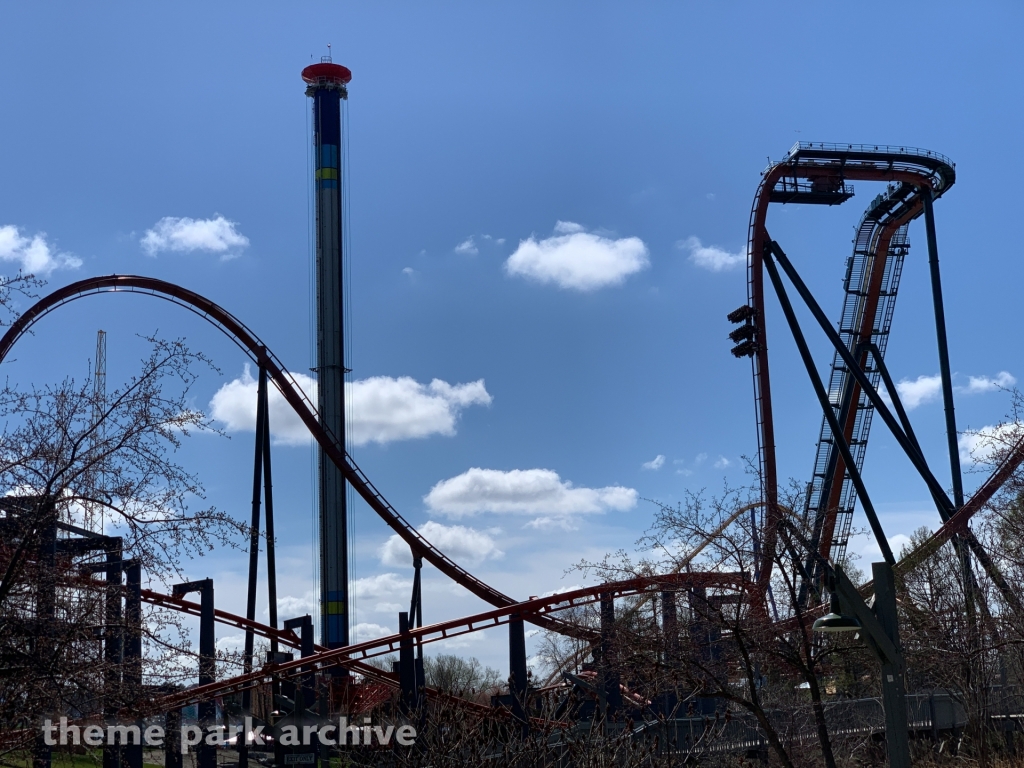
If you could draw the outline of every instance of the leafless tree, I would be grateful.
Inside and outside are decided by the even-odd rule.
[[[182,560],[242,540],[245,527],[217,509],[203,505],[204,490],[196,474],[185,469],[176,457],[183,440],[196,430],[214,430],[207,417],[189,406],[190,390],[200,370],[213,368],[204,355],[191,351],[183,342],[148,338],[151,351],[136,375],[98,402],[90,380],[80,384],[69,378],[59,384],[24,388],[9,381],[0,390],[0,581],[0,730],[16,729],[42,713],[86,713],[111,693],[103,678],[109,667],[101,653],[101,633],[114,631],[105,612],[105,601],[122,597],[93,576],[110,552],[71,551],[56,545],[71,527],[119,540],[122,558],[140,564],[149,581],[166,582],[181,575]],[[177,682],[191,665],[190,651],[178,618],[162,611],[148,611],[144,624],[148,682]],[[119,690],[119,706],[127,706],[140,691]],[[102,525],[88,515],[101,511]]]

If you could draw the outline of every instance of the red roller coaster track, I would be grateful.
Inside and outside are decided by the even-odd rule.
[[[851,180],[894,182],[907,187],[898,214],[887,219],[874,236],[872,261],[857,340],[871,340],[889,243],[896,230],[922,213],[921,187],[928,187],[934,197],[939,197],[955,183],[955,173],[952,163],[942,155],[927,150],[872,145],[797,143],[783,161],[771,165],[764,171],[752,208],[748,233],[748,303],[758,312],[753,367],[760,470],[765,511],[757,582],[762,591],[768,588],[777,544],[777,529],[780,521],[774,421],[772,407],[765,311],[763,254],[770,241],[766,224],[770,202],[798,202],[801,192],[809,202],[829,202],[814,196],[832,193],[834,202],[843,202],[851,193],[846,193],[845,182]],[[831,548],[837,502],[845,471],[841,458],[832,474],[828,512],[819,551],[827,555]],[[859,399],[856,389],[844,431],[852,433]],[[801,189],[800,180],[808,184]]]
[[[314,406],[280,361],[249,328],[227,311],[208,299],[173,283],[143,276],[111,275],[90,278],[67,285],[41,299],[14,322],[0,341],[0,364],[5,360],[16,342],[40,319],[57,308],[77,299],[101,293],[133,293],[154,296],[183,306],[218,327],[259,365],[265,367],[274,384],[328,456],[367,504],[421,557],[451,579],[488,603],[498,607],[516,605],[515,600],[485,583],[461,567],[428,541],[387,501],[345,451],[342,442],[320,425]],[[572,627],[565,627],[559,622],[537,616],[531,621],[548,628],[573,632]]]
[[[333,666],[351,667],[369,658],[399,651],[401,641],[410,639],[426,644],[503,625],[515,614],[530,621],[570,608],[594,603],[606,596],[618,598],[658,591],[698,586],[743,590],[748,586],[746,575],[739,573],[716,572],[671,574],[637,578],[607,583],[525,601],[474,615],[413,629],[407,634],[396,634],[331,650],[321,650],[311,656],[271,666],[266,669],[190,689],[161,700],[161,708],[184,706],[257,686],[269,680],[271,676],[286,678],[296,677],[304,672],[326,670]],[[167,607],[194,612],[194,602],[168,600],[161,594],[158,602]],[[221,613],[219,619],[240,627],[258,626],[239,617]]]

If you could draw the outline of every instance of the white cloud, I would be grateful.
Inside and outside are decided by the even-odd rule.
[[[585,231],[584,227],[578,223],[559,220],[557,220],[553,231],[557,234],[571,234]]]
[[[352,642],[362,642],[388,636],[395,634],[389,627],[374,623],[361,622],[352,627]]]
[[[858,555],[867,563],[876,562],[883,560],[881,550],[875,537],[869,533],[863,537],[863,547]],[[887,542],[892,552],[899,558],[901,553],[910,543],[910,538],[905,534],[899,533],[892,536],[887,537]],[[870,570],[868,570],[868,576],[870,576]]]
[[[410,277],[416,276],[417,271],[410,267],[406,267],[402,269],[402,273]]]
[[[574,488],[571,482],[562,480],[555,471],[544,469],[536,469],[503,471],[478,468],[472,468],[457,476],[437,483],[423,499],[431,510],[456,518],[482,513],[515,514],[536,516],[528,525],[537,528],[566,528],[573,525],[572,517],[583,514],[601,513],[607,510],[627,510],[635,507],[638,495],[635,489],[618,486],[599,488]]]
[[[937,374],[931,376],[923,375],[914,380],[903,379],[896,384],[897,390],[907,412],[919,406],[940,399],[942,389],[941,376]],[[1001,371],[995,377],[979,376],[968,376],[968,386],[958,386],[954,388],[958,394],[969,395],[980,394],[1009,388],[1016,384],[1016,378],[1006,371]],[[882,396],[890,403],[888,394],[883,391]]]
[[[1016,384],[1016,380],[1014,376],[1005,371],[1001,371],[993,378],[982,376],[978,377],[970,376],[968,386],[958,389],[967,394],[975,394],[989,392],[1009,388]]]
[[[489,405],[492,401],[483,380],[455,385],[436,379],[429,384],[421,384],[409,377],[394,378],[380,376],[348,383],[346,387],[350,436],[353,444],[358,446],[373,442],[384,444],[392,441],[426,437],[434,434],[453,436],[461,410],[472,405]],[[255,431],[257,384],[247,364],[241,377],[223,385],[210,400],[210,414],[229,431]],[[277,390],[272,385],[269,390],[269,410],[272,435],[277,442],[287,445],[308,444],[309,432]],[[315,404],[317,397],[316,381],[303,374],[293,374],[293,379]]]
[[[474,237],[470,236],[454,248],[455,252],[460,254],[473,255],[479,253],[479,250],[475,243]]]
[[[249,246],[249,240],[237,230],[237,223],[228,220],[217,213],[213,219],[193,219],[189,217],[165,217],[159,220],[152,229],[147,230],[141,241],[142,248],[152,257],[162,251],[189,252],[199,250],[222,254],[222,258],[231,258],[231,249],[241,249]]]
[[[658,454],[653,460],[642,463],[642,469],[649,470],[658,470],[665,464],[666,456]]]
[[[410,377],[391,378],[380,376],[347,384],[346,392],[350,413],[350,435],[355,446],[373,442],[383,444],[397,440],[420,438],[435,434],[450,436],[455,434],[455,425],[461,410],[472,405],[491,405],[492,397],[486,390],[483,379],[468,383],[452,385],[438,379],[433,379],[429,385],[420,384]]]
[[[245,634],[239,634],[218,638],[216,641],[216,649],[221,652],[225,652],[238,651],[244,649],[245,639]]]
[[[746,255],[742,250],[734,253],[725,250],[717,246],[704,246],[697,237],[689,237],[676,243],[676,248],[689,251],[689,259],[698,267],[714,272],[726,271],[746,264]]]
[[[500,559],[504,554],[497,546],[494,538],[486,532],[459,525],[447,526],[434,521],[428,521],[417,530],[433,545],[457,562],[476,565],[488,559]],[[393,534],[381,548],[380,555],[382,564],[393,566],[412,565],[412,559],[409,547],[397,534]]]
[[[39,276],[47,276],[59,268],[76,269],[82,265],[82,260],[72,254],[59,252],[47,242],[45,233],[38,233],[31,237],[22,236],[18,227],[13,225],[2,225],[0,229],[0,261],[17,262],[23,272]]]
[[[544,283],[553,283],[563,288],[587,292],[609,286],[621,284],[628,276],[649,267],[648,249],[640,238],[634,237],[615,239],[587,232],[578,223],[558,221],[555,227],[555,234],[549,238],[538,240],[533,237],[521,241],[515,251],[505,263],[505,270],[509,275],[525,277]]]
[[[407,599],[412,586],[412,581],[395,573],[388,572],[373,576],[358,578],[353,587],[354,595],[358,601],[384,600],[401,602]]]
[[[722,469],[726,468],[730,466],[732,462],[725,457],[720,455],[714,463],[714,467],[717,469]]]
[[[936,400],[941,395],[941,378],[938,374],[933,376],[920,376],[915,380],[904,379],[896,383],[896,387],[901,400],[906,410],[912,410],[923,404]]]
[[[967,463],[984,463],[992,460],[995,456],[1013,445],[1021,435],[1021,425],[1016,423],[1009,423],[995,426],[991,425],[966,432],[959,437],[958,443],[961,460]]]
[[[308,614],[312,615],[315,611],[317,607],[315,594],[312,590],[300,597],[288,596],[279,597],[277,603],[278,610],[279,614],[288,617],[294,617]],[[269,610],[264,608],[264,614],[269,614]]]

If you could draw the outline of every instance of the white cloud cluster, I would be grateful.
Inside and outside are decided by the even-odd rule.
[[[1018,422],[999,425],[991,425],[966,432],[959,437],[958,442],[960,456],[962,461],[972,463],[986,463],[997,457],[1015,444],[1021,433],[1021,426]]]
[[[428,521],[418,530],[428,541],[457,562],[472,565],[476,565],[488,559],[500,559],[504,554],[497,546],[495,540],[489,533],[469,527],[458,525],[447,526],[435,521]],[[393,534],[380,549],[380,557],[383,564],[392,566],[411,565],[412,559],[409,547],[397,534]]]
[[[562,480],[556,472],[546,469],[536,469],[504,471],[478,468],[472,468],[461,474],[433,485],[424,500],[429,509],[456,519],[481,513],[514,514],[535,516],[527,525],[537,528],[557,528],[570,529],[575,525],[574,518],[583,514],[599,513],[609,510],[628,510],[636,505],[638,495],[635,489],[618,486],[599,488],[575,488],[571,482]]]
[[[689,237],[676,243],[676,248],[689,251],[689,259],[698,267],[714,272],[726,271],[746,264],[747,259],[744,251],[730,252],[717,246],[704,246],[697,237]]]
[[[472,405],[489,405],[492,401],[483,380],[455,385],[436,379],[426,386],[409,377],[390,378],[381,376],[353,382],[346,385],[350,435],[353,444],[358,446],[373,442],[384,444],[392,441],[426,437],[434,434],[453,435],[458,417],[463,409]],[[210,415],[228,431],[255,431],[257,383],[247,365],[241,376],[223,385],[210,400]],[[271,386],[268,399],[272,435],[276,442],[287,445],[308,444],[308,430],[277,390]],[[315,404],[317,396],[317,382],[305,374],[292,374],[296,382]]]
[[[479,235],[479,243],[476,236],[469,236],[454,248],[454,252],[464,255],[478,255],[481,245],[493,247],[495,245],[499,246],[505,243],[505,238],[496,238],[487,234]]]
[[[360,601],[369,601],[385,599],[393,600],[397,597],[404,597],[412,587],[412,581],[395,573],[388,572],[371,576],[359,578],[355,581],[353,589],[356,599]]]
[[[365,622],[359,622],[351,630],[352,642],[362,642],[388,636],[395,634],[389,627],[375,623]]]
[[[655,471],[659,469],[665,464],[666,457],[660,454],[650,461],[645,462],[641,465],[642,469]]]
[[[47,242],[45,233],[38,233],[31,237],[23,236],[16,225],[2,225],[0,229],[0,261],[16,262],[24,273],[44,277],[61,268],[75,269],[82,265],[81,259],[69,253],[59,252]]]
[[[142,247],[151,257],[162,251],[189,252],[198,250],[221,254],[224,259],[231,258],[231,249],[241,249],[249,246],[249,240],[237,230],[237,224],[218,214],[213,219],[195,219],[188,217],[165,217],[159,220],[152,229],[147,230],[141,241]]]
[[[228,653],[244,649],[245,639],[245,634],[233,635],[217,638],[216,643],[216,649],[221,652]]]
[[[914,380],[903,379],[895,384],[900,398],[906,410],[913,410],[921,405],[932,401],[938,398],[941,392],[941,376],[937,374],[933,376],[920,376]]]
[[[586,292],[609,286],[621,284],[627,277],[649,267],[648,249],[640,238],[634,237],[615,239],[588,232],[578,223],[558,221],[555,227],[555,234],[548,238],[538,240],[533,237],[521,241],[515,251],[505,263],[505,270],[510,275],[529,278],[542,283],[552,283],[562,288]]]
[[[381,376],[353,382],[346,387],[346,397],[349,404],[351,437],[355,446],[373,442],[383,444],[398,440],[420,438],[435,434],[454,436],[457,418],[463,409],[473,405],[490,405],[493,399],[486,389],[483,379],[468,383],[452,385],[438,379],[432,380],[429,385],[422,384],[409,377],[390,378]]]
[[[300,616],[306,614],[314,614],[317,608],[315,593],[311,590],[300,597],[287,595],[282,597],[278,597],[277,606],[279,614],[286,616]],[[269,610],[265,608],[263,614],[269,614]]]
[[[455,252],[466,255],[475,255],[479,253],[479,249],[475,243],[474,238],[471,236],[455,247]]]
[[[961,388],[964,393],[969,394],[985,393],[1002,389],[1007,389],[1016,384],[1016,380],[1014,376],[1005,371],[1001,371],[993,378],[982,376],[978,377],[970,376],[968,386]]]
[[[904,379],[895,384],[903,405],[907,411],[913,410],[921,405],[938,400],[941,395],[941,375],[923,375],[914,380]],[[966,395],[981,394],[1011,387],[1016,383],[1016,378],[1006,371],[1001,371],[995,377],[979,376],[969,376],[967,385],[954,387],[957,393]],[[882,392],[883,396],[888,401],[887,393]]]

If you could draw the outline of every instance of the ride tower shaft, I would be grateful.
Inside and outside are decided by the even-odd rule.
[[[314,192],[316,216],[316,241],[315,260],[317,325],[316,366],[318,385],[318,410],[320,424],[345,447],[345,374],[343,274],[342,159],[341,100],[347,98],[347,84],[351,78],[350,71],[325,57],[320,62],[305,68],[301,75],[308,86],[305,93],[313,99]],[[349,645],[349,602],[346,488],[344,476],[321,448],[318,452],[320,557],[320,610],[322,643],[330,649]]]

